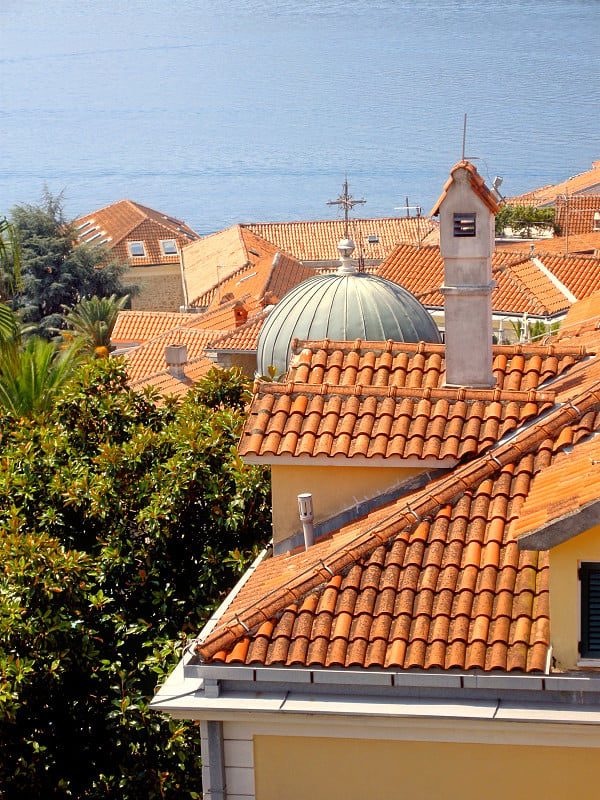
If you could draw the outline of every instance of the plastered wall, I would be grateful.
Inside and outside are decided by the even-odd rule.
[[[600,525],[551,549],[549,553],[550,573],[550,612],[551,640],[556,668],[563,670],[573,668],[579,660],[578,645],[580,634],[580,587],[578,577],[578,568],[581,562],[600,562]]]
[[[366,800],[436,800],[532,800],[537,797],[546,800],[573,797],[597,797],[598,750],[591,748],[540,747],[517,745],[372,740],[296,737],[257,736],[254,740],[254,755],[256,800]]]
[[[359,502],[399,485],[424,470],[413,468],[326,466],[294,466],[272,465],[273,530],[275,543],[303,530],[299,520],[297,496],[302,493],[312,493],[316,524]]]

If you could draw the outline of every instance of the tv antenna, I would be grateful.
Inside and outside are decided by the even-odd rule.
[[[409,197],[406,197],[406,201],[405,206],[395,207],[393,210],[406,211],[406,218],[411,218],[410,211],[414,209],[416,213],[415,215],[417,222],[417,243],[420,248],[421,244],[421,226],[420,222],[422,214],[422,206],[409,206]]]
[[[467,115],[465,112],[464,114],[463,128],[462,149],[462,161],[466,160],[465,159],[466,134],[467,122]]]
[[[344,208],[344,235],[347,240],[349,237],[349,223],[348,218],[349,212],[354,206],[367,203],[365,199],[356,200],[349,194],[348,187],[347,174],[343,186],[343,193],[339,195],[335,201],[328,201],[327,205],[337,205]]]

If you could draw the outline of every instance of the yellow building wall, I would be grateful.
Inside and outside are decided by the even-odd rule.
[[[568,669],[574,667],[579,660],[578,645],[580,634],[580,587],[578,577],[578,569],[581,562],[600,562],[600,525],[553,548],[549,552],[551,644],[557,669]]]
[[[321,522],[360,501],[371,498],[400,484],[423,471],[422,469],[379,467],[322,466],[312,465],[302,466],[273,464],[272,469],[272,493],[274,542],[281,541],[303,530],[299,519],[297,495],[303,493],[312,493],[315,518],[315,523]]]
[[[571,797],[590,798],[598,796],[598,769],[600,755],[597,749],[587,748],[458,743],[408,742],[397,741],[297,737],[255,736],[254,753],[256,800],[454,800],[552,800]]]

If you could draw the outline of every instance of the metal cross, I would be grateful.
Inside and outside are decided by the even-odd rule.
[[[348,182],[346,177],[343,187],[344,190],[335,201],[328,201],[327,205],[336,205],[344,207],[344,217],[345,223],[344,232],[345,238],[349,238],[349,232],[348,215],[350,210],[356,205],[366,203],[365,199],[356,200],[349,194],[348,187]]]

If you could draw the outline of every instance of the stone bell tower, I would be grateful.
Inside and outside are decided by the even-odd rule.
[[[495,234],[494,218],[499,206],[495,196],[470,162],[463,159],[452,168],[444,189],[430,215],[440,217],[440,248],[444,263],[444,284],[441,291],[444,296],[446,341],[446,384],[454,386],[490,387],[495,384],[492,368],[492,309],[491,296],[496,283],[492,278],[492,258]]]

